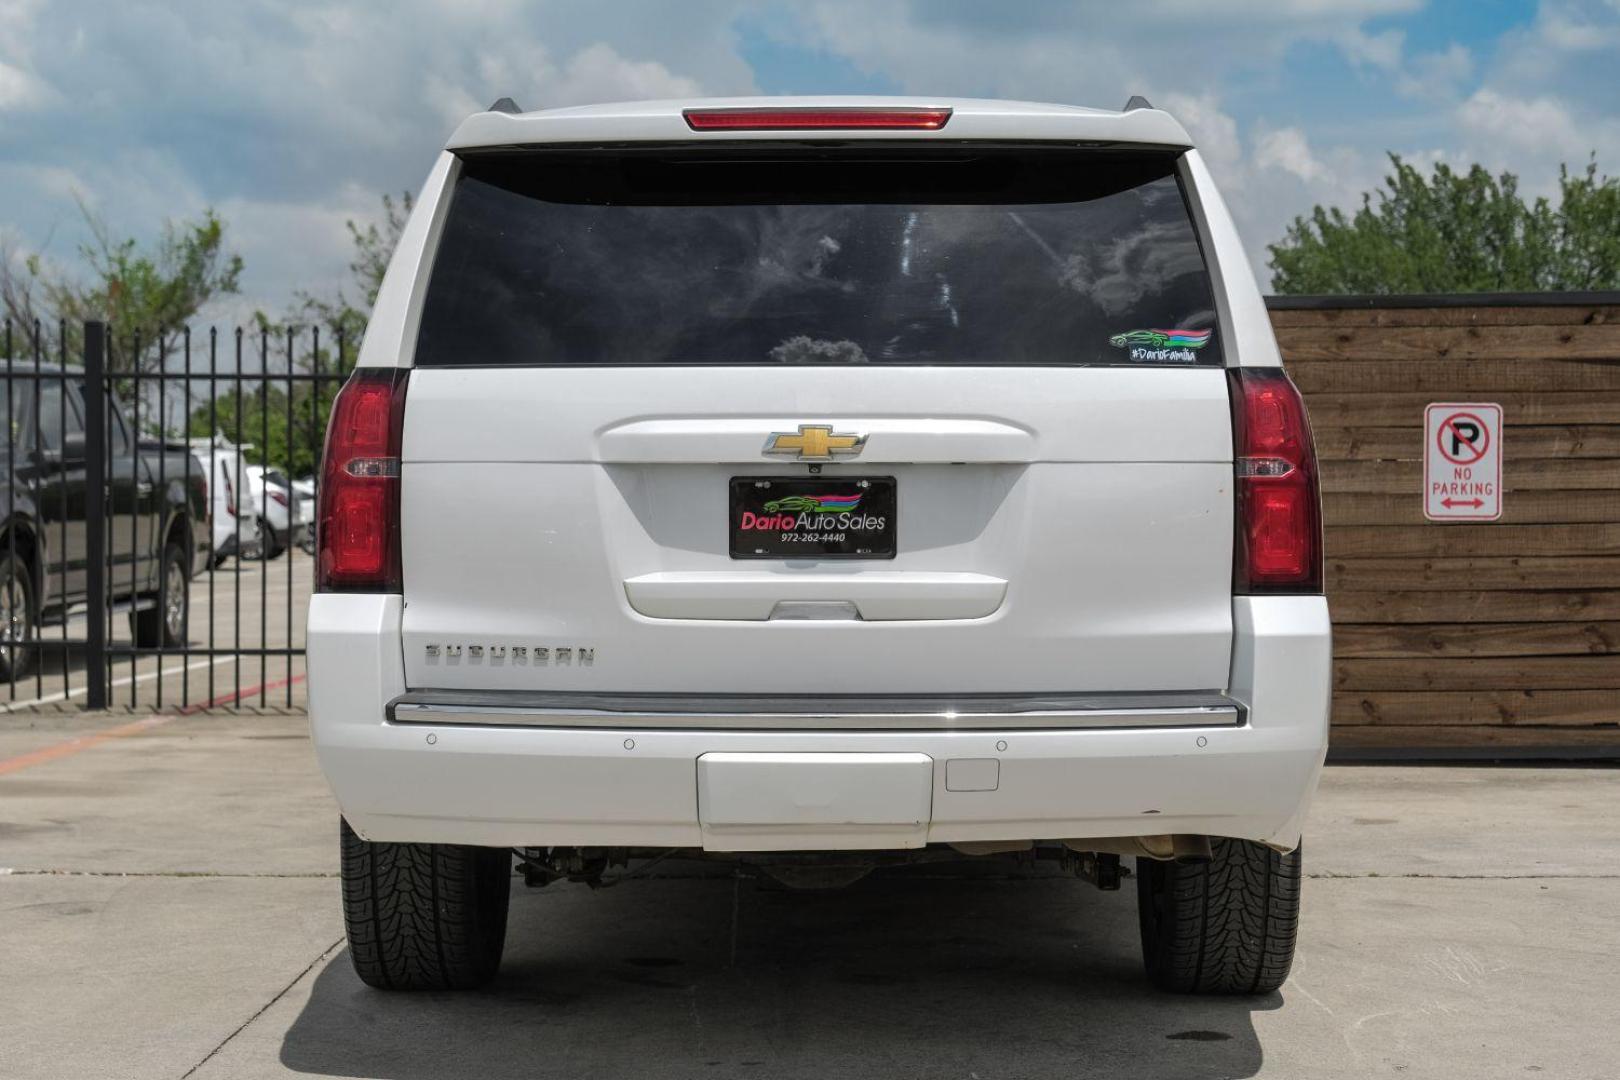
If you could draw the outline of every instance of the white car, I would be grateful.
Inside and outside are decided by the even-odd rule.
[[[353,375],[334,404],[321,482],[318,587],[308,617],[309,700],[317,755],[341,807],[345,912],[355,969],[373,987],[450,988],[481,984],[500,964],[514,850],[528,882],[598,879],[614,865],[671,852],[745,860],[792,884],[903,857],[1051,860],[1108,889],[1134,864],[1147,973],[1156,986],[1183,992],[1248,993],[1275,989],[1292,962],[1299,907],[1301,829],[1327,747],[1330,655],[1316,463],[1302,399],[1284,373],[1259,289],[1207,167],[1178,121],[1135,98],[1123,112],[999,101],[804,98],[645,102],[518,113],[506,100],[460,125],[427,180],[387,272]]]
[[[307,504],[282,472],[259,465],[247,464],[244,469],[257,504],[262,508],[263,521],[264,557],[275,559],[289,547],[301,544],[307,531],[313,527],[311,516],[312,502]]]
[[[315,549],[315,512],[317,504],[316,495],[317,487],[314,477],[306,477],[292,480],[291,487],[301,501],[306,524],[299,539],[299,547],[308,554],[313,554]]]
[[[263,515],[251,481],[244,482],[243,472],[250,468],[242,455],[249,448],[234,444],[220,435],[211,439],[203,437],[189,439],[189,446],[208,478],[214,565],[234,555],[247,560],[263,559],[265,548],[265,529]]]

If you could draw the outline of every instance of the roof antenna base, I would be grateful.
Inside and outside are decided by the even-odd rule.
[[[1134,95],[1130,97],[1122,111],[1127,112],[1143,109],[1153,109],[1154,107],[1146,98],[1140,95]]]
[[[494,102],[487,111],[511,114],[517,114],[523,111],[515,102],[511,97],[503,96]]]

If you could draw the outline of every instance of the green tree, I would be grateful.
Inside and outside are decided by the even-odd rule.
[[[49,339],[58,320],[66,323],[69,356],[77,353],[79,325],[88,320],[104,320],[113,326],[113,344],[108,364],[113,371],[156,370],[175,352],[177,340],[173,334],[211,301],[237,292],[244,261],[226,247],[226,224],[210,209],[195,221],[166,222],[157,240],[149,246],[119,235],[80,201],[80,208],[92,239],[78,248],[83,270],[75,275],[52,268],[37,252],[20,258],[0,252],[0,302],[18,334],[29,335],[37,319]]]
[[[1599,176],[1595,159],[1577,173],[1561,165],[1559,203],[1555,206],[1545,197],[1528,200],[1519,193],[1518,178],[1509,172],[1495,177],[1478,164],[1461,173],[1438,163],[1429,177],[1391,153],[1392,173],[1376,193],[1367,193],[1352,216],[1337,208],[1315,207],[1309,216],[1295,218],[1282,241],[1269,247],[1273,289],[1280,294],[1371,294],[1615,289],[1620,286],[1620,179]]]

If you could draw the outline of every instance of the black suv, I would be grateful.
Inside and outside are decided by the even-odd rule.
[[[86,406],[82,371],[47,365],[16,372],[1,385],[0,412],[9,422],[1,453],[6,466],[0,500],[4,523],[0,543],[0,644],[13,646],[33,642],[43,618],[65,618],[71,606],[88,600],[87,524],[92,497],[87,489]],[[110,394],[106,401],[106,577],[111,600],[128,606],[136,645],[161,648],[181,644],[186,635],[190,578],[207,563],[211,545],[205,471],[186,449],[139,438]],[[0,648],[0,679],[14,679],[27,671],[37,657],[36,648]]]

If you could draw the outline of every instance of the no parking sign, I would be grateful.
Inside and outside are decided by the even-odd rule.
[[[1484,403],[1432,403],[1426,409],[1424,456],[1425,492],[1425,516],[1431,520],[1497,520],[1501,515],[1501,451],[1502,411],[1500,405]]]

